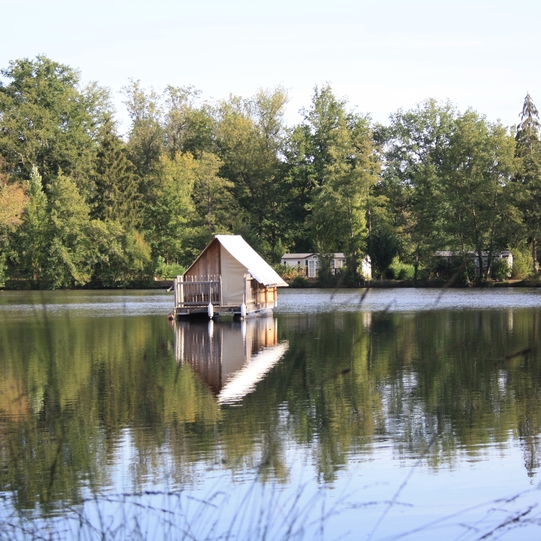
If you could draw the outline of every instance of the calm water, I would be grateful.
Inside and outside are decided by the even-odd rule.
[[[103,533],[107,539],[399,539],[538,539],[541,532],[540,493],[541,359],[538,343],[541,324],[541,291],[535,289],[457,290],[450,291],[402,289],[361,291],[282,290],[274,317],[240,323],[230,321],[170,324],[165,315],[172,310],[172,295],[164,292],[0,292],[0,539],[100,539]]]

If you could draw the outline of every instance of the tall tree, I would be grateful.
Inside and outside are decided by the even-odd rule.
[[[434,250],[441,249],[448,244],[447,224],[443,220],[443,212],[447,202],[443,192],[446,159],[455,125],[457,114],[450,101],[439,105],[435,100],[427,100],[413,110],[407,111],[400,110],[391,116],[391,125],[385,133],[384,149],[387,162],[380,191],[387,197],[392,226],[397,231],[402,233],[402,245],[406,259],[410,258],[415,266],[415,278],[420,263],[427,262]]]
[[[6,82],[0,82],[0,152],[5,158],[12,174],[22,179],[28,178],[34,165],[40,169],[45,190],[61,170],[76,180],[80,188],[85,189],[94,149],[94,136],[103,116],[103,112],[110,107],[108,92],[94,84],[82,88],[79,73],[68,66],[53,61],[41,55],[34,60],[26,59],[10,62],[9,67],[0,71]]]
[[[178,154],[172,159],[164,153],[156,166],[152,178],[152,190],[148,195],[146,210],[144,231],[147,239],[152,248],[152,254],[155,259],[162,257],[166,263],[176,263],[184,265],[191,263],[200,246],[194,247],[193,242],[197,242],[194,233],[195,210],[192,197],[196,178],[197,163],[191,154]]]
[[[515,177],[516,185],[517,204],[522,214],[527,237],[531,247],[533,262],[533,271],[535,275],[539,275],[538,244],[541,234],[541,143],[539,137],[540,122],[538,111],[529,93],[525,98],[515,138],[516,142],[515,153],[517,160],[517,173]]]
[[[507,189],[513,172],[514,141],[508,132],[500,123],[492,124],[474,111],[468,111],[457,119],[454,132],[451,138],[445,166],[446,173],[443,191],[447,205],[442,209],[452,248],[458,248],[463,252],[471,248],[478,254],[480,279],[484,268],[487,276],[490,272],[492,254],[496,248],[502,248],[502,234],[505,230],[510,202]],[[482,252],[488,252],[487,265],[483,264]]]
[[[379,163],[373,140],[369,119],[346,111],[346,102],[335,97],[330,85],[315,89],[311,108],[304,111],[304,122],[293,132],[293,146],[289,150],[290,166],[294,168],[292,184],[302,196],[304,207],[302,214],[310,232],[311,248],[323,253],[343,251],[348,255],[353,271],[361,253],[366,250],[367,224],[366,218],[370,193],[378,178]]]
[[[216,140],[219,156],[223,163],[220,175],[233,183],[233,193],[242,211],[244,221],[257,238],[265,243],[269,253],[279,241],[281,224],[280,217],[284,205],[283,182],[285,166],[281,158],[285,135],[284,118],[284,108],[287,101],[287,94],[281,87],[273,90],[261,90],[252,99],[242,99],[234,96],[219,105],[217,112],[217,133]]]
[[[128,140],[128,148],[130,160],[135,164],[139,176],[146,179],[159,160],[164,148],[163,109],[160,95],[153,90],[147,91],[141,86],[140,82],[132,80],[129,86],[123,88],[127,109],[132,122]]]
[[[51,183],[48,209],[47,244],[47,256],[46,265],[43,270],[43,276],[46,287],[54,289],[84,285],[90,281],[92,274],[92,267],[93,263],[91,238],[89,234],[90,222],[90,209],[78,190],[74,180],[61,174]]]
[[[23,216],[23,222],[14,235],[15,254],[13,254],[14,265],[18,270],[17,275],[37,281],[41,279],[43,270],[46,265],[47,255],[48,199],[43,189],[42,178],[36,166],[33,166],[26,188],[28,200]]]
[[[5,274],[9,234],[22,224],[23,213],[28,201],[28,197],[21,183],[19,182],[9,182],[8,176],[1,172],[3,161],[0,156],[0,282],[4,282]]]
[[[232,193],[233,183],[218,174],[223,163],[214,153],[202,152],[198,160],[196,160],[195,181],[193,193],[195,208],[209,233],[227,232],[232,227],[235,213],[235,203]]]
[[[214,152],[214,122],[210,107],[206,104],[198,105],[201,93],[192,87],[178,87],[168,86],[165,90],[165,102],[163,124],[165,146],[171,159],[179,152],[184,153],[189,152],[197,158],[203,152]]]
[[[11,229],[22,223],[22,215],[27,202],[27,196],[21,182],[9,182],[8,176],[1,172],[3,161],[0,157],[0,243],[3,239],[3,236]]]
[[[98,134],[98,145],[93,175],[93,189],[90,201],[92,212],[92,217],[110,221],[117,221],[127,228],[137,227],[141,221],[141,197],[139,191],[139,179],[135,172],[135,168],[128,157],[125,144],[116,133],[114,123],[111,117],[107,117]]]

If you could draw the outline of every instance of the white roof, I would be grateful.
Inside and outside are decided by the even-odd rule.
[[[289,286],[252,247],[239,235],[216,235],[215,237],[220,243],[226,251],[245,267],[248,271],[257,281],[265,286]]]
[[[285,253],[282,257],[282,259],[306,259],[310,257],[315,256],[315,258],[319,258],[319,254],[315,253]],[[334,259],[345,259],[345,254],[343,253],[334,253],[332,254]]]
[[[317,256],[317,254],[313,253],[287,253],[282,256],[282,259],[305,259],[311,256]]]

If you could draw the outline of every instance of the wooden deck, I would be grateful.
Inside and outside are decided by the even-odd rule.
[[[239,302],[231,304],[224,301],[222,278],[218,275],[204,275],[202,276],[178,276],[175,280],[173,285],[175,302],[174,313],[175,318],[186,316],[199,315],[208,315],[208,306],[212,305],[214,315],[225,314],[241,317],[241,305],[245,304],[246,316],[262,314],[272,311],[276,304],[276,288],[260,288],[258,283],[249,275],[245,275],[244,284],[243,303]]]

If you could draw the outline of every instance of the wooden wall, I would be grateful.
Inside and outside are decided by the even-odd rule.
[[[200,256],[186,274],[185,277],[192,276],[199,280],[206,279],[211,279],[204,277],[217,276],[221,275],[220,256],[220,245],[219,241],[215,239]]]

